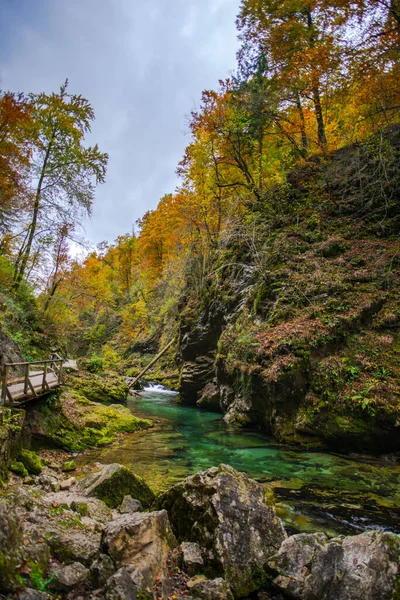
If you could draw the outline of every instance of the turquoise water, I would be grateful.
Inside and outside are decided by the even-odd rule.
[[[378,460],[356,460],[326,453],[304,452],[277,446],[268,438],[257,432],[239,430],[228,427],[219,414],[179,405],[172,396],[150,392],[139,398],[129,398],[128,406],[136,416],[153,419],[155,427],[149,431],[126,435],[116,444],[107,448],[94,450],[78,459],[79,464],[95,461],[106,463],[117,462],[127,465],[144,478],[155,491],[164,490],[188,475],[222,463],[228,464],[273,487],[278,501],[278,512],[288,528],[293,531],[314,531],[322,529],[331,534],[355,532],[369,528],[381,528],[400,533],[400,468],[397,464]]]

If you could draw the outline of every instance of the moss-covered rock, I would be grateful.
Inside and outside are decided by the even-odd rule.
[[[70,460],[63,463],[62,467],[62,471],[65,472],[71,472],[76,470],[76,463],[74,460]]]
[[[96,497],[103,501],[108,506],[112,508],[117,508],[121,503],[126,495],[130,495],[134,498],[138,499],[145,507],[149,507],[154,500],[154,494],[146,483],[138,476],[134,474],[131,470],[116,463],[104,466],[99,472],[91,474],[80,481],[79,485],[86,495]]]
[[[27,477],[29,473],[28,472],[28,471],[22,462],[14,461],[9,465],[9,470],[15,474],[21,477]]]
[[[181,315],[181,401],[207,407],[214,400],[219,403],[227,421],[232,425],[256,427],[282,441],[312,448],[373,453],[393,452],[400,449],[399,425],[400,369],[400,313],[399,309],[400,279],[398,257],[398,240],[360,235],[350,220],[345,231],[342,220],[328,219],[316,237],[313,220],[305,220],[295,226],[289,223],[269,232],[260,225],[259,238],[252,240],[263,258],[257,273],[242,267],[250,261],[242,246],[227,248],[220,258],[222,267],[219,286],[211,279],[205,283],[200,304],[197,298],[187,304]],[[249,230],[240,236],[251,235]]]
[[[25,449],[21,451],[21,452],[18,458],[20,462],[24,465],[27,470],[29,474],[37,475],[41,473],[43,468],[41,460],[39,456],[35,452]]]
[[[119,433],[130,433],[140,430],[147,429],[152,426],[152,422],[134,416],[128,408],[117,404],[108,406],[98,403],[91,402],[80,394],[67,388],[63,391],[59,397],[54,397],[50,403],[38,405],[30,411],[27,417],[27,428],[30,432],[35,443],[52,447],[58,447],[70,451],[79,451],[92,446],[102,447],[113,442]]]
[[[74,501],[71,504],[71,510],[75,511],[76,512],[82,516],[87,516],[89,513],[89,507],[88,503],[84,502]]]
[[[126,401],[128,394],[129,388],[125,380],[125,378],[115,373],[92,374],[80,372],[78,376],[74,376],[70,378],[70,387],[89,400],[95,402],[99,402],[107,404],[111,404]]]

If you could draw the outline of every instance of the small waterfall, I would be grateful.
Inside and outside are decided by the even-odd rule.
[[[143,391],[147,393],[171,395],[176,395],[179,393],[177,392],[169,389],[164,386],[165,385],[160,384],[156,384],[152,382],[150,382],[143,386]]]

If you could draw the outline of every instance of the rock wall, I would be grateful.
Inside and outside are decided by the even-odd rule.
[[[216,351],[218,340],[223,330],[225,319],[226,308],[219,301],[212,301],[198,314],[194,311],[185,315],[181,322],[179,362],[181,366],[180,373],[180,393],[181,401],[186,404],[195,404],[199,401],[202,402],[203,392],[210,383],[217,385],[215,370]],[[214,407],[218,407],[218,400]]]
[[[21,449],[23,441],[22,437],[22,433],[25,416],[25,411],[21,410],[15,411],[5,408],[0,408],[0,479],[6,477],[8,469],[11,459],[17,455]]]
[[[4,370],[4,363],[12,363],[21,362],[24,360],[19,348],[17,344],[5,333],[0,331],[0,373],[2,374]],[[14,371],[18,373],[18,369]]]

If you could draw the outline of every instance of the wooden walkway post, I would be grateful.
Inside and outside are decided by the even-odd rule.
[[[26,364],[24,368],[24,395],[26,396],[28,395],[29,381],[29,364]]]
[[[8,370],[9,368],[7,364],[4,367],[4,371],[2,383],[2,388],[0,404],[2,405],[6,405],[7,397],[7,386]]]
[[[63,358],[57,354],[53,354],[50,360],[41,360],[28,362],[10,363],[5,363],[1,384],[1,388],[0,405],[18,406],[22,403],[48,393],[63,384]],[[22,370],[22,374],[9,379],[10,369],[17,369]],[[33,367],[33,371],[31,373],[31,367]],[[39,369],[43,366],[43,370]]]
[[[46,382],[47,372],[47,363],[45,363],[44,366],[43,374],[42,385],[42,390],[45,390],[46,388],[47,380]]]

